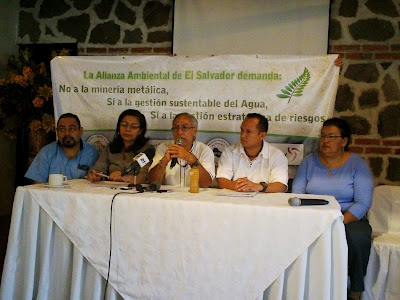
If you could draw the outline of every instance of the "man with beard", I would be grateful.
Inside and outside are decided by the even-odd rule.
[[[251,113],[246,116],[241,125],[240,142],[225,148],[220,158],[216,177],[220,188],[226,188],[241,192],[250,191],[269,192],[267,193],[280,192],[285,192],[287,188],[288,176],[288,162],[286,157],[281,151],[264,140],[267,134],[268,128],[268,120],[262,115],[255,113]]]
[[[73,179],[84,178],[88,171],[94,164],[98,157],[98,153],[95,147],[81,140],[83,132],[79,118],[75,115],[71,113],[67,113],[60,116],[56,128],[58,140],[49,144],[42,148],[36,156],[25,175],[25,177],[37,183],[44,183],[48,182],[49,174],[63,174],[69,179]]]

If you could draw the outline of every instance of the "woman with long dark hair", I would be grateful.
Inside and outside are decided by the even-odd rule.
[[[126,169],[133,163],[133,158],[139,153],[143,152],[149,148],[155,148],[149,142],[149,138],[145,136],[147,125],[145,116],[137,110],[129,109],[121,113],[118,120],[113,140],[102,152],[99,158],[89,173],[87,179],[93,182],[99,181],[104,178],[101,174],[110,176],[108,180],[129,182],[134,183],[134,175],[132,171],[126,175],[121,176]],[[145,183],[147,179],[148,169],[151,164],[151,161],[141,168],[136,178],[136,183]]]

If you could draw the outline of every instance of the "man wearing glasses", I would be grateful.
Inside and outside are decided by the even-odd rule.
[[[69,179],[83,178],[96,161],[98,157],[98,153],[95,147],[81,140],[83,129],[77,116],[71,113],[62,114],[57,123],[57,134],[58,140],[49,144],[42,148],[36,156],[25,175],[25,177],[37,183],[44,183],[48,182],[49,174],[63,174]]]
[[[198,166],[200,175],[199,186],[205,188],[210,186],[215,175],[214,155],[212,149],[203,143],[195,140],[196,138],[198,123],[195,117],[188,113],[180,113],[174,118],[172,128],[173,137],[175,141],[171,141],[160,144],[157,148],[153,162],[149,170],[148,181],[150,182],[157,181],[164,184],[171,185],[190,186],[190,168],[194,166]]]

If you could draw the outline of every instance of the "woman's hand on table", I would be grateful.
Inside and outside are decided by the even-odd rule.
[[[89,171],[86,177],[86,179],[92,182],[97,182],[101,180],[100,172],[94,169],[93,169]]]
[[[134,183],[134,175],[129,174],[122,176],[120,175],[122,174],[121,171],[115,171],[111,173],[109,177],[109,180],[114,181],[132,183]],[[137,182],[135,183],[140,183],[140,178],[138,175],[136,178]]]
[[[111,173],[110,172],[109,179],[111,181],[124,181],[123,179],[126,175],[122,177],[121,176],[122,172],[120,171],[115,171]]]

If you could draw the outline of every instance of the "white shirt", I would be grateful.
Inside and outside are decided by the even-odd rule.
[[[171,161],[167,164],[166,171],[164,175],[163,184],[170,185],[190,186],[190,166],[188,162],[182,159],[178,159],[178,163],[171,169],[170,167]],[[194,141],[191,149],[190,150],[191,153],[196,156],[200,163],[204,168],[211,176],[211,180],[213,180],[215,176],[215,170],[214,155],[212,149],[208,146],[202,142]],[[168,141],[157,146],[155,155],[153,159],[153,162],[149,169],[150,170],[158,164],[165,154],[166,150],[175,141]]]
[[[287,187],[288,177],[288,161],[282,151],[271,145],[267,142],[263,140],[263,148],[257,157],[251,162],[246,154],[243,147],[240,142],[225,148],[220,158],[217,173],[217,178],[225,178],[234,181],[239,178],[246,177],[251,181],[256,183],[263,182],[269,183],[278,182],[285,184]]]

